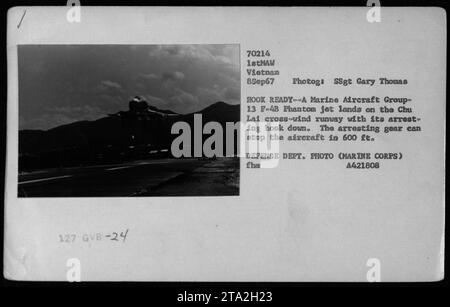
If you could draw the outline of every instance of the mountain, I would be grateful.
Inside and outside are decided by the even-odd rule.
[[[202,114],[203,126],[206,122],[213,121],[219,122],[224,128],[226,122],[240,122],[240,105],[231,105],[221,101],[213,104],[197,112],[182,115],[169,110],[162,110],[143,102],[139,102],[130,106],[129,110],[117,112],[94,121],[80,121],[56,127],[45,131],[41,130],[19,130],[19,170],[26,170],[42,168],[115,162],[130,159],[143,158],[147,157],[149,152],[153,152],[163,149],[170,149],[171,142],[177,135],[172,135],[170,131],[173,124],[178,121],[184,121],[190,124],[193,132],[193,124],[194,114]]]
[[[240,117],[240,105],[231,105],[221,101],[219,101],[207,107],[199,112],[194,112],[189,115],[201,113],[203,117],[203,121],[216,121],[220,123],[231,122],[235,122],[239,121]]]

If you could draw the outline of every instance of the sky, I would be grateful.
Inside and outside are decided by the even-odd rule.
[[[19,70],[19,129],[47,129],[81,120],[94,120],[119,111],[128,109],[128,102],[135,96],[142,96],[149,104],[162,109],[167,109],[183,114],[198,111],[218,101],[236,104],[240,103],[240,82],[239,45],[22,45],[18,47]]]

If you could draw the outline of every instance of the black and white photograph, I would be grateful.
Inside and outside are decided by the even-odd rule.
[[[19,120],[18,197],[115,197],[138,196],[226,196],[239,194],[238,126],[240,119],[240,78],[239,45],[22,45],[18,46],[19,82]],[[204,133],[208,123],[219,125]],[[233,142],[226,142],[229,137]]]
[[[168,304],[278,303],[287,293],[300,303],[304,300],[297,290],[304,285],[358,284],[359,289],[373,283],[442,285],[446,275],[445,234],[445,152],[446,122],[447,12],[440,6],[395,6],[373,1],[355,6],[261,6],[148,6],[116,6],[72,1],[58,6],[16,6],[7,11],[5,132],[4,245],[3,277],[11,283],[34,283],[43,287],[49,282],[87,285],[110,283],[148,286]],[[149,291],[146,304],[155,305],[154,294]],[[159,285],[171,288],[169,296],[159,291]]]

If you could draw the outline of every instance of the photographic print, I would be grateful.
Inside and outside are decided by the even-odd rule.
[[[136,7],[60,6],[56,7],[16,7],[8,10],[7,39],[7,103],[4,213],[4,277],[10,280],[88,282],[288,282],[435,282],[445,278],[445,164],[446,106],[446,10],[434,7]],[[234,301],[271,301],[271,291],[207,291],[183,289],[172,293],[171,301],[193,302],[196,294],[204,294],[197,302]]]

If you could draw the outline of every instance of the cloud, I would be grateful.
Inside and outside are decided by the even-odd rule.
[[[187,110],[191,109],[192,105],[194,105],[198,102],[198,98],[194,95],[179,88],[175,88],[174,90],[175,94],[170,97],[170,99],[171,103],[179,107],[180,108]]]
[[[143,95],[141,95],[149,104],[158,107],[164,107],[166,104],[166,102],[161,98],[147,94]]]
[[[236,86],[237,87],[227,87],[224,92],[224,96],[225,100],[232,102],[239,101],[240,99],[240,88]]]
[[[19,77],[20,81],[19,112],[21,119],[21,128],[32,129],[38,127],[47,127],[76,120],[92,119],[97,116],[128,109],[128,101],[136,95],[143,96],[151,105],[181,113],[188,113],[202,109],[215,102],[222,101],[234,104],[240,102],[240,54],[238,45],[79,45],[69,48],[61,45],[31,46],[19,47]]]
[[[180,81],[184,79],[185,77],[184,73],[183,73],[179,71],[175,71],[173,72],[164,72],[162,75],[162,79],[165,81]]]
[[[118,83],[108,80],[104,80],[100,82],[100,83],[97,87],[98,90],[101,91],[116,90],[114,91],[122,92],[124,91],[122,86]]]
[[[119,106],[124,106],[124,104],[127,100],[129,95],[127,95],[125,89],[119,83],[108,80],[103,80],[95,87],[94,92],[97,98],[101,101],[103,106],[109,110],[110,110],[110,105]],[[97,99],[94,101],[98,103]]]
[[[139,78],[141,78],[145,80],[159,79],[160,77],[157,75],[153,73],[149,73],[147,74],[139,74]]]

